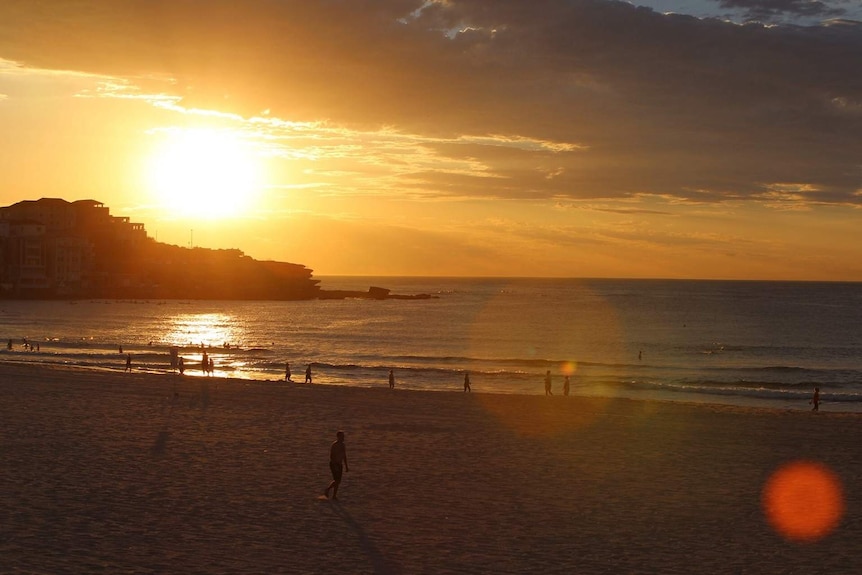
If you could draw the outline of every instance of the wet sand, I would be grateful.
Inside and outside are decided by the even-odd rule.
[[[0,363],[0,573],[379,573],[736,573],[857,573],[862,550],[860,495],[862,415],[809,411],[805,403],[790,411],[643,401],[370,389],[106,371],[94,372]],[[796,461],[816,462],[832,474],[838,487],[839,519],[825,534],[800,540],[781,535],[764,514],[763,491],[781,467]],[[350,464],[336,502],[319,499],[329,481],[328,450],[337,429],[345,430]],[[805,480],[790,490],[797,520],[822,516],[825,486]]]

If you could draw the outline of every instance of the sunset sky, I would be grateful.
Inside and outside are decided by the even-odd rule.
[[[150,235],[170,244],[240,249],[252,257],[302,263],[320,274],[862,280],[862,4],[857,0],[664,0],[624,2],[596,0],[5,0],[0,3],[0,206],[43,197],[99,200],[115,214],[145,224]]]

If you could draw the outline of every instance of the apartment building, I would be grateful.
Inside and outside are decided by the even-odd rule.
[[[104,276],[109,265],[99,265],[98,256],[147,240],[144,225],[131,223],[128,218],[110,216],[109,209],[99,202],[92,200],[69,201],[53,198],[44,198],[39,200],[26,200],[0,209],[0,293],[7,297],[52,297],[81,294],[89,290],[97,273]]]

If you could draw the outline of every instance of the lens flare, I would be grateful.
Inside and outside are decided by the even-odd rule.
[[[578,291],[579,306],[571,306],[568,290],[561,290],[555,280],[548,280],[545,291],[538,296],[546,299],[546,306],[536,311],[529,321],[525,321],[522,311],[526,292],[518,279],[484,294],[484,304],[467,325],[469,341],[465,356],[489,362],[515,359],[524,364],[523,371],[509,375],[521,383],[523,393],[542,397],[499,397],[493,394],[475,394],[474,399],[503,424],[521,435],[545,437],[557,436],[590,427],[604,415],[608,403],[617,391],[613,386],[602,387],[603,371],[611,373],[615,364],[623,364],[629,353],[624,326],[620,321],[616,303],[592,288],[589,282],[582,282]],[[549,370],[552,380],[552,394],[543,395],[545,375]],[[570,377],[570,393],[568,398],[563,392],[565,377]],[[598,357],[604,358],[604,366],[596,363]],[[481,390],[481,378],[476,379]]]
[[[767,520],[778,533],[790,540],[802,543],[812,542],[824,537],[833,531],[841,519],[844,512],[844,500],[842,487],[839,479],[829,468],[817,462],[803,461],[796,461],[783,466],[773,473],[763,489],[762,503]]]
[[[561,374],[571,376],[577,372],[578,368],[577,362],[571,361],[563,362],[560,370]]]

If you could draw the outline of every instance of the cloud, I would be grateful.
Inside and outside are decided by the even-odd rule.
[[[745,25],[657,12],[622,2],[594,0],[446,0],[371,0],[304,2],[257,0],[134,0],[54,2],[49,12],[29,0],[6,0],[0,4],[0,56],[28,66],[100,74],[142,85],[157,77],[171,79],[159,91],[168,103],[187,109],[216,110],[250,118],[268,109],[265,119],[327,128],[319,153],[335,152],[333,130],[339,130],[357,162],[391,175],[388,184],[426,196],[589,199],[661,194],[694,201],[764,201],[763,188],[771,182],[802,182],[817,188],[829,202],[859,205],[862,116],[862,22],[806,27]],[[826,17],[840,14],[841,2],[722,0],[724,6],[770,15],[814,10]]]
[[[782,17],[791,15],[796,16],[824,18],[833,18],[842,16],[846,14],[846,10],[839,5],[847,3],[841,0],[836,1],[800,0],[718,0],[721,8],[742,9],[749,20],[768,22],[782,19]]]

